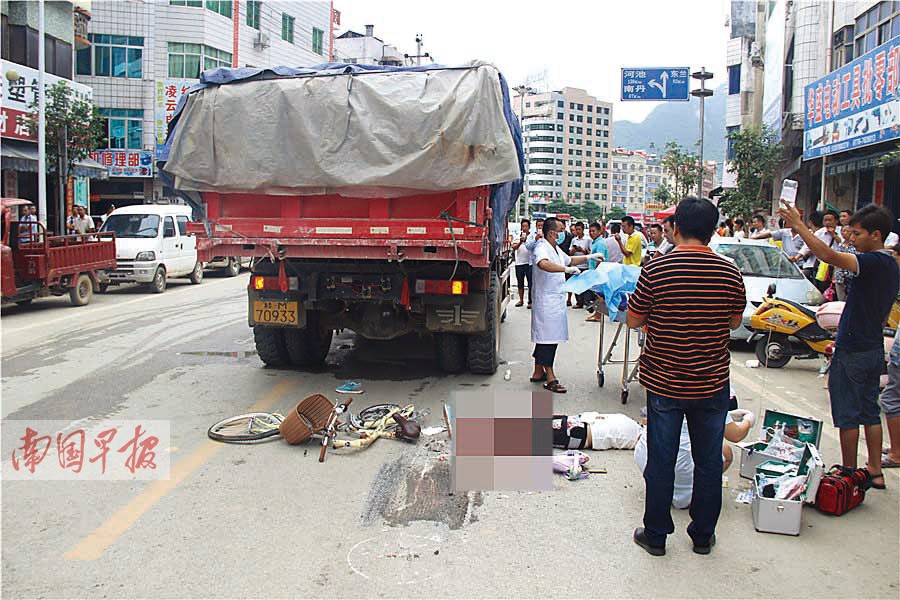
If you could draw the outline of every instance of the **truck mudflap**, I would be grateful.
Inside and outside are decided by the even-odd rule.
[[[486,318],[487,298],[483,291],[465,296],[448,299],[440,299],[426,300],[426,328],[430,331],[444,333],[479,333],[485,331],[487,324]]]
[[[493,326],[488,321],[488,303],[491,299],[488,290],[484,289],[462,296],[426,298],[426,329],[436,333],[482,334]],[[494,301],[500,305],[494,309],[501,322],[505,319],[506,312],[509,301],[511,269],[508,264],[498,272],[494,271],[485,273],[484,287],[493,286]]]

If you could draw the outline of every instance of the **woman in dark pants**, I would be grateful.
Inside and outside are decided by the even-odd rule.
[[[558,246],[564,238],[565,232],[564,224],[556,218],[548,218],[543,225],[543,238],[534,246],[534,267],[532,275],[534,286],[531,334],[535,347],[533,355],[535,362],[531,382],[544,382],[544,388],[555,393],[566,393],[566,388],[559,383],[553,368],[557,346],[568,339],[566,306],[565,301],[565,273],[578,274],[580,269],[573,266],[599,256],[594,254],[571,257]]]

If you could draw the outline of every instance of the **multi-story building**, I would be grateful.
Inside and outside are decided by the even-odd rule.
[[[582,89],[566,87],[559,91],[537,93],[517,88],[519,95],[512,98],[513,108],[522,120],[526,159],[526,186],[528,202],[532,208],[541,209],[554,199],[577,205],[589,202],[608,207],[611,197],[612,104],[599,100]]]
[[[754,0],[731,0],[729,21],[730,37],[726,49],[726,63],[728,76],[726,106],[726,135],[746,127],[757,126],[762,122],[764,79],[763,73],[767,8],[768,3]],[[723,173],[723,188],[736,188],[736,176],[727,171],[734,156],[732,143],[728,140]]]
[[[39,3],[25,0],[3,0],[0,4],[2,59],[0,78],[2,85],[2,111],[0,115],[0,152],[2,156],[2,194],[6,197],[18,197],[30,200],[39,208],[39,218],[47,224],[49,230],[61,232],[63,216],[71,209],[71,203],[87,204],[89,178],[106,178],[106,170],[89,159],[78,161],[69,175],[73,177],[62,186],[56,173],[48,172],[46,195],[46,210],[41,211],[38,187],[38,157],[37,134],[28,126],[28,117],[38,102],[39,56]],[[78,99],[90,101],[92,90],[73,81],[73,50],[90,45],[84,34],[91,13],[71,1],[45,2],[44,9],[45,65],[45,87],[64,82]],[[64,187],[73,191],[71,195],[59,194]],[[14,72],[16,76],[14,81],[7,80]],[[68,207],[62,205],[61,198],[67,201]]]
[[[655,200],[655,192],[666,179],[664,171],[658,156],[642,150],[630,150],[623,148],[614,148],[611,153],[612,165],[612,183],[610,208],[624,209],[629,214],[651,215],[654,211],[660,209]]]
[[[174,194],[155,176],[154,153],[164,143],[167,124],[183,92],[198,81],[201,71],[221,66],[266,67],[281,65],[298,66],[323,63],[330,59],[332,35],[332,10],[329,1],[282,2],[245,0],[182,0],[127,2],[112,0],[93,0],[89,35],[91,47],[76,51],[76,79],[94,88],[94,101],[107,118],[108,148],[98,150],[95,158],[110,168],[110,179],[92,188],[92,213],[102,212],[111,202],[115,205],[165,201]]]
[[[717,180],[718,162],[714,160],[706,160],[703,165],[701,190],[703,198],[709,198],[711,193],[717,186]]]
[[[900,8],[897,3],[878,1],[837,2],[825,8],[807,0],[789,5],[789,19],[785,35],[788,52],[795,51],[793,62],[809,66],[802,81],[793,80],[790,90],[786,81],[784,88],[785,103],[790,102],[792,136],[790,169],[796,169],[790,176],[799,182],[799,190],[807,189],[808,206],[855,210],[871,203],[887,206],[896,216],[900,216],[900,165],[887,154],[896,150],[900,131]],[[899,223],[894,220],[895,231],[900,231]],[[819,21],[825,21],[824,35]],[[825,67],[810,68],[817,63]]]
[[[900,130],[900,6],[888,1],[860,0],[841,2],[821,2],[814,0],[778,0],[761,4],[759,21],[764,22],[764,44],[756,62],[765,74],[765,107],[760,119],[777,131],[785,148],[785,160],[771,185],[769,197],[773,210],[781,178],[798,180],[797,206],[803,211],[826,208],[855,210],[869,203],[884,205],[900,216],[900,166],[888,153],[895,151]]]
[[[365,25],[365,35],[349,30],[334,39],[335,61],[340,62],[374,65],[402,66],[405,60],[404,55],[400,53],[396,46],[391,45],[374,36],[374,25]]]

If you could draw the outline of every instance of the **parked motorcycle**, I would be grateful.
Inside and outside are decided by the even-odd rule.
[[[834,333],[817,322],[817,313],[795,302],[775,297],[775,285],[770,285],[766,296],[751,318],[750,323],[754,331],[753,339],[757,340],[755,351],[757,357],[761,364],[769,368],[782,368],[793,358],[804,359],[814,359],[822,356],[828,358],[833,350]],[[839,321],[839,311],[834,326]]]

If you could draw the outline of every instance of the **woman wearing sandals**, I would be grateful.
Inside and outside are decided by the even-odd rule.
[[[553,217],[544,220],[542,229],[543,237],[534,247],[534,265],[533,276],[534,290],[532,311],[531,336],[535,346],[533,356],[535,360],[534,372],[530,380],[534,382],[543,382],[545,389],[557,393],[564,393],[568,390],[560,384],[553,369],[554,361],[558,344],[568,341],[565,283],[565,274],[576,274],[580,272],[576,265],[599,257],[594,254],[570,257],[558,245],[564,240],[565,232],[564,223]]]

